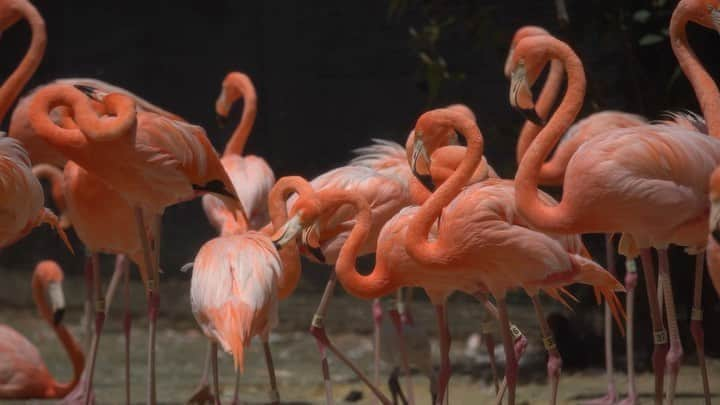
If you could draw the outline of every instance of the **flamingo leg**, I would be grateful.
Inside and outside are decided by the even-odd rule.
[[[131,403],[130,390],[130,354],[131,330],[132,320],[130,310],[129,278],[130,273],[127,258],[122,255],[117,258],[124,261],[123,271],[124,285],[123,291],[124,299],[124,308],[123,327],[125,342],[125,382],[126,404],[128,405]]]
[[[217,343],[212,341],[211,350],[211,358],[213,379],[214,397],[214,401],[215,405],[221,405],[220,399],[221,395],[219,387],[218,357],[217,359],[218,352]]]
[[[237,371],[235,371],[235,382],[234,386],[233,399],[231,403],[234,405],[239,404],[239,398],[240,380],[241,374]]]
[[[451,374],[449,355],[451,339],[447,322],[446,304],[440,304],[435,306],[439,332],[441,362],[439,376],[439,386],[437,399],[437,403],[440,405],[446,403],[446,396],[447,394],[449,381]]]
[[[674,401],[677,379],[678,374],[683,355],[683,350],[679,335],[676,312],[669,270],[669,261],[666,249],[658,249],[659,264],[660,272],[663,276],[663,291],[665,296],[665,300],[669,334],[670,338],[670,348],[667,354],[666,360],[668,367],[669,378],[668,393],[668,404],[672,405]]]
[[[696,255],[695,278],[694,283],[693,306],[691,312],[691,317],[690,328],[696,348],[703,381],[703,390],[706,405],[710,405],[710,391],[704,349],[704,339],[702,301],[702,295],[705,255],[703,251]]]
[[[495,344],[493,336],[493,331],[496,329],[494,324],[495,320],[494,319],[489,311],[485,311],[481,325],[481,338],[484,344],[489,357],[489,361],[493,377],[493,380],[496,396],[499,391],[499,382],[496,359],[495,356]]]
[[[146,230],[142,207],[135,207],[135,213],[136,223],[143,250],[144,259],[148,273],[147,287],[148,309],[149,328],[148,339],[148,382],[147,403],[151,405],[156,405],[155,357],[156,326],[159,303],[159,289],[158,274],[156,266],[157,261],[153,254]]]
[[[373,357],[373,378],[375,386],[380,384],[380,364],[381,340],[380,327],[382,320],[383,312],[380,300],[376,298],[372,302],[373,330],[374,348]]]
[[[280,399],[275,372],[272,356],[270,349],[269,343],[267,337],[263,337],[263,348],[265,356],[265,361],[267,366],[270,384],[270,404],[276,405],[280,403]]]
[[[537,295],[530,296],[540,325],[541,333],[543,337],[543,343],[548,353],[547,369],[551,387],[551,400],[550,404],[556,404],[558,387],[562,365],[562,359],[556,345],[550,328],[548,324],[541,305]]]
[[[334,354],[356,374],[361,381],[373,392],[383,405],[390,405],[391,403],[387,397],[372,383],[356,365],[339,350],[337,349],[327,336],[324,325],[324,321],[327,311],[327,307],[332,296],[337,280],[336,274],[333,269],[330,274],[327,284],[319,305],[314,315],[311,323],[310,332],[315,338],[321,357],[322,369],[326,390],[326,404],[334,404],[329,370],[325,349],[329,350]]]
[[[515,405],[515,390],[517,378],[518,362],[515,353],[515,348],[513,342],[513,337],[509,320],[507,308],[504,295],[497,298],[497,307],[500,320],[506,359],[505,375],[505,379],[496,400],[495,405],[501,405],[505,386],[507,386],[508,394],[508,405]]]
[[[406,346],[400,312],[403,309],[392,309],[389,314],[395,329],[398,336],[398,348],[401,354],[403,372],[406,376],[408,385],[407,390],[407,397],[410,405],[415,405],[411,372],[408,357],[407,348]],[[397,301],[398,306],[402,308],[402,296],[400,295],[398,303]],[[398,290],[399,293],[402,290]]]
[[[638,397],[636,386],[634,364],[634,307],[635,291],[637,284],[637,270],[634,259],[627,258],[625,267],[626,267],[625,283],[626,293],[626,346],[627,368],[628,388],[627,397],[618,403],[618,405],[633,405],[637,403]]]
[[[650,249],[641,249],[641,257],[643,270],[646,280],[646,287],[653,330],[654,343],[654,347],[652,359],[653,368],[655,375],[655,405],[662,405],[664,386],[665,358],[668,351],[668,340],[662,317],[662,313],[658,303],[656,280],[653,265],[652,255]]]
[[[87,251],[84,266],[85,292],[86,290],[84,305],[83,323],[82,321],[85,354],[89,353],[93,334],[93,325],[91,320],[95,317],[93,302],[94,302],[94,287],[92,263],[92,255]]]
[[[398,397],[399,397],[403,405],[408,405],[408,401],[403,392],[401,386],[399,382],[399,376],[400,372],[399,368],[395,367],[392,372],[388,380],[388,386],[392,395],[393,405],[397,405],[397,401]]]
[[[209,377],[212,360],[212,343],[208,341],[202,376],[198,385],[193,394],[187,402],[189,404],[204,404],[207,402],[214,402],[214,398],[210,390],[209,383]]]
[[[85,405],[90,404],[92,397],[92,386],[94,374],[94,369],[96,361],[100,338],[104,324],[105,318],[105,298],[102,291],[101,281],[99,271],[99,257],[95,252],[91,256],[93,278],[94,294],[96,298],[95,313],[95,328],[91,344],[91,348],[87,368],[88,370],[84,400]]]

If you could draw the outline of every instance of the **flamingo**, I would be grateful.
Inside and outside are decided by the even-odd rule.
[[[222,91],[216,101],[216,112],[219,117],[226,118],[233,103],[241,97],[244,101],[244,107],[241,120],[225,147],[221,161],[231,180],[248,216],[250,229],[259,229],[269,222],[267,207],[267,198],[270,190],[275,182],[275,178],[272,170],[263,158],[253,155],[243,155],[244,148],[254,122],[257,110],[257,98],[255,89],[249,77],[243,73],[237,72],[231,72],[225,78],[222,84]],[[222,234],[221,225],[231,226],[234,221],[227,221],[232,215],[218,198],[211,195],[207,195],[202,198],[204,211],[213,226]]]
[[[647,120],[639,115],[616,111],[603,111],[592,114],[572,125],[561,139],[551,158],[543,164],[539,173],[538,184],[550,186],[561,186],[565,169],[570,158],[581,144],[588,139],[613,129],[630,127],[647,124]],[[520,133],[516,148],[516,160],[519,165],[528,148],[541,129],[542,121],[547,119],[560,91],[564,73],[563,64],[557,60],[551,60],[549,73],[535,105],[536,115],[525,121]],[[606,374],[608,382],[608,393],[602,398],[588,403],[592,404],[611,404],[618,400],[614,380],[614,371],[612,349],[612,323],[610,307],[605,304],[605,354]],[[506,77],[511,78],[510,65],[514,49],[518,42],[527,37],[551,34],[544,29],[536,26],[525,26],[518,29],[513,37],[506,61],[504,71]],[[625,286],[627,294],[627,311],[631,314],[625,319],[628,323],[632,318],[631,310],[634,297],[634,290],[637,283],[637,274],[630,270],[625,276]],[[615,251],[611,234],[605,234],[606,260],[608,271],[617,277],[615,266]],[[692,125],[691,116],[682,114],[676,114],[669,117],[669,122],[687,126]],[[633,371],[628,371],[630,396],[635,397]],[[628,370],[633,367],[633,355],[627,355]],[[632,353],[631,336],[628,332],[628,348]],[[626,267],[634,269],[634,262]],[[625,324],[629,330],[631,325]]]
[[[44,20],[35,7],[28,0],[1,0],[0,5],[0,33],[7,30],[21,19],[25,19],[30,25],[32,38],[29,48],[20,64],[6,80],[0,88],[0,122],[2,121],[12,105],[38,67],[42,60],[46,46],[47,38]]]
[[[514,403],[514,350],[503,292],[512,287],[522,286],[534,296],[540,288],[562,300],[559,294],[563,286],[575,282],[590,283],[617,308],[617,299],[612,291],[622,290],[622,286],[595,263],[581,255],[583,248],[579,237],[560,237],[555,239],[509,222],[508,217],[517,222],[522,219],[512,214],[513,182],[493,179],[467,187],[463,193],[467,196],[477,193],[481,198],[474,199],[464,212],[458,198],[447,206],[471,176],[482,156],[482,137],[476,125],[466,117],[450,110],[435,110],[421,115],[415,128],[416,139],[436,144],[430,135],[441,135],[453,128],[468,140],[468,153],[458,169],[421,207],[406,208],[386,223],[379,235],[375,269],[365,277],[355,270],[355,259],[371,228],[368,204],[360,195],[342,190],[323,190],[316,192],[322,204],[321,212],[346,203],[353,205],[358,213],[351,232],[341,250],[336,265],[337,278],[347,291],[358,298],[371,299],[385,295],[403,286],[423,287],[436,308],[441,335],[442,362],[439,377],[438,401],[443,401],[449,375],[449,343],[444,302],[453,291],[458,290],[480,297],[489,292],[495,294],[502,323],[508,368],[506,375],[510,403]],[[317,218],[300,210],[295,210],[293,218],[303,224],[312,224]],[[433,231],[436,242],[431,244],[423,240],[444,207],[443,219]],[[482,224],[492,231],[494,222],[494,232],[478,232]],[[525,270],[516,276],[508,269]],[[483,251],[491,254],[492,260],[482,256]]]
[[[67,159],[63,154],[56,150],[35,133],[30,123],[29,111],[31,100],[38,90],[44,87],[60,84],[71,85],[76,85],[96,93],[99,98],[111,93],[119,93],[124,94],[134,99],[138,111],[151,112],[164,116],[177,121],[184,121],[184,119],[166,110],[151,103],[129,91],[106,82],[90,78],[67,78],[56,80],[48,84],[34,89],[27,95],[20,99],[11,116],[8,132],[10,137],[20,140],[27,150],[33,165],[46,163],[63,169]],[[51,115],[53,121],[58,122],[63,118],[59,109],[54,109]],[[101,103],[93,102],[93,106],[99,112],[103,112]]]
[[[155,329],[159,301],[158,270],[152,254],[145,225],[145,215],[153,215],[155,224],[166,207],[209,192],[222,195],[225,201],[237,215],[245,215],[235,193],[231,182],[202,128],[147,112],[137,112],[133,99],[120,93],[112,93],[101,99],[106,111],[114,116],[100,118],[86,95],[75,87],[64,85],[52,85],[40,89],[32,99],[30,107],[30,121],[34,131],[48,143],[78,165],[101,179],[120,194],[134,210],[135,221],[143,252],[143,259],[148,272],[147,286],[150,327],[148,365],[148,403],[155,404],[154,353]],[[49,117],[52,108],[63,105],[71,108],[72,117],[79,129],[58,127]],[[96,95],[92,90],[89,95]]]
[[[249,345],[253,336],[261,336],[270,380],[272,403],[278,403],[280,399],[278,393],[269,343],[270,330],[277,325],[278,300],[286,298],[298,283],[299,258],[294,240],[300,228],[271,237],[266,234],[252,230],[245,231],[246,223],[239,221],[237,233],[220,236],[204,244],[195,257],[191,282],[191,301],[194,316],[205,334],[212,343],[211,350],[215,397],[217,404],[220,397],[217,370],[217,343],[221,345],[225,351],[233,355],[235,367],[240,374],[243,370],[244,350]],[[304,179],[297,177],[285,177],[277,181],[270,194],[270,209],[274,223],[278,228],[286,222],[285,201],[293,191],[302,196],[310,196],[314,191]],[[307,204],[304,208],[312,212],[312,204]],[[284,246],[282,256],[277,250]]]
[[[63,272],[57,263],[48,260],[39,262],[34,269],[32,280],[32,290],[33,298],[40,314],[53,329],[71,360],[73,371],[72,379],[65,383],[56,381],[50,373],[37,348],[22,335],[7,325],[0,324],[0,399],[63,398],[78,382],[84,366],[84,356],[80,347],[62,322],[65,306],[65,302],[62,288]]]
[[[231,180],[246,212],[249,216],[249,229],[257,230],[269,221],[267,202],[269,192],[275,182],[273,171],[262,157],[253,155],[241,156],[255,118],[257,101],[255,89],[249,77],[243,73],[233,72],[227,75],[223,82],[221,93],[216,102],[216,112],[223,120],[227,117],[233,103],[240,98],[244,99],[245,106],[241,120],[227,144],[221,161]],[[202,197],[203,208],[210,223],[221,236],[244,232],[247,225],[237,223],[220,199],[208,194]],[[203,375],[190,400],[195,401],[212,400],[207,379],[211,362],[206,360]],[[212,356],[212,348],[208,347],[208,355]],[[236,386],[235,393],[239,391]]]
[[[676,379],[682,352],[677,329],[675,310],[669,282],[666,247],[671,243],[690,248],[693,253],[700,252],[707,242],[707,183],[697,179],[707,179],[711,171],[720,161],[720,143],[713,137],[672,125],[641,126],[611,131],[588,140],[574,154],[567,166],[562,200],[559,205],[551,207],[537,199],[538,171],[549,151],[579,112],[584,95],[585,79],[581,61],[568,46],[560,41],[547,36],[527,38],[517,45],[512,62],[513,76],[510,95],[511,104],[525,110],[533,108],[529,87],[548,58],[562,59],[568,74],[568,90],[559,108],[528,150],[518,170],[516,199],[519,211],[533,226],[545,231],[558,233],[593,232],[624,232],[620,252],[631,259],[641,250],[655,337],[653,359],[656,378],[655,402],[662,402],[666,351],[670,374],[669,399],[674,397]],[[720,121],[711,113],[720,99],[717,87],[701,66],[687,44],[684,26],[691,20],[707,27],[713,27],[712,17],[720,14],[716,7],[706,8],[703,2],[684,0],[678,4],[671,20],[671,33],[673,49],[683,69],[693,85],[708,123],[709,134],[718,134]],[[658,247],[660,271],[670,328],[670,350],[667,352],[667,338],[660,313],[649,247]],[[704,383],[707,403],[710,387]],[[667,211],[676,214],[668,218]],[[696,346],[703,343],[696,338]]]

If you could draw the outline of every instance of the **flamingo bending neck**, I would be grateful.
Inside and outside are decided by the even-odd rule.
[[[255,89],[251,81],[247,75],[239,72],[233,72],[228,74],[223,83],[222,92],[216,103],[216,110],[220,116],[228,116],[230,106],[239,98],[243,98],[244,105],[241,119],[227,144],[223,153],[223,157],[233,154],[238,155],[242,155],[248,138],[255,122],[257,111],[257,97]]]

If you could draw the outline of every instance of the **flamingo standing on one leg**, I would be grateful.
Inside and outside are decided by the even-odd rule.
[[[80,347],[62,322],[65,306],[65,302],[62,288],[63,272],[54,261],[41,261],[36,265],[32,279],[32,288],[33,298],[41,315],[52,328],[72,361],[73,375],[71,381],[64,383],[58,382],[53,378],[35,346],[11,327],[0,324],[0,399],[63,398],[78,382],[84,366],[84,356]]]
[[[571,126],[559,142],[551,158],[542,165],[538,177],[538,184],[552,186],[561,186],[568,162],[579,146],[587,140],[610,130],[648,124],[646,119],[638,115],[615,111],[602,111],[591,115]],[[535,106],[536,115],[530,118],[538,117],[538,119],[526,120],[519,135],[516,150],[517,163],[520,163],[528,148],[541,129],[540,121],[546,120],[560,92],[564,71],[562,63],[553,59],[550,64],[550,71]],[[588,402],[588,404],[613,404],[617,399],[617,392],[615,387],[612,345],[612,327],[611,310],[606,302],[604,327],[605,331],[605,354],[608,389],[607,394],[602,398]],[[527,37],[551,34],[542,28],[534,26],[526,26],[518,29],[513,37],[505,66],[505,75],[509,78],[511,73],[510,66],[514,49],[518,42]],[[615,267],[615,251],[612,240],[612,234],[606,234],[606,260],[608,271],[617,278]],[[637,280],[636,274],[630,271],[626,277],[627,305],[631,305]],[[635,385],[632,379],[633,373],[629,372],[628,392],[632,402],[636,401]],[[684,114],[671,117],[681,124],[691,123]],[[628,354],[627,359],[632,363],[632,354]],[[627,339],[633,339],[628,333]]]
[[[559,299],[558,290],[572,282],[584,282],[593,285],[610,300],[617,302],[612,290],[623,288],[595,263],[577,254],[583,249],[579,237],[552,238],[507,222],[507,218],[516,218],[505,209],[512,206],[512,181],[489,180],[467,188],[463,194],[476,190],[481,197],[467,205],[468,211],[460,210],[460,204],[447,205],[460,191],[479,163],[482,155],[482,136],[472,121],[452,111],[436,110],[422,115],[415,128],[416,139],[425,139],[428,133],[444,133],[453,128],[469,141],[466,158],[455,173],[419,208],[409,208],[402,211],[385,224],[379,235],[375,269],[366,277],[356,272],[354,260],[370,229],[368,202],[357,194],[342,190],[318,191],[323,207],[322,212],[343,204],[352,204],[359,213],[350,234],[342,248],[336,264],[338,278],[348,292],[361,298],[369,299],[385,295],[402,286],[419,286],[424,288],[436,306],[441,335],[442,357],[438,401],[443,402],[449,374],[448,349],[449,345],[444,304],[446,297],[457,289],[474,295],[485,292],[497,293],[508,360],[507,384],[510,389],[510,402],[514,403],[513,347],[502,291],[521,285],[533,293],[542,288]],[[433,233],[437,242],[429,243],[423,239],[444,207],[443,219]],[[294,216],[303,224],[312,224],[317,219],[298,209]],[[523,238],[510,238],[508,232],[517,232],[534,240],[521,243],[522,247],[508,248]],[[497,186],[507,196],[500,200],[498,195],[488,198],[480,190],[490,190]],[[479,259],[483,250],[492,252],[493,260]],[[526,270],[515,277],[508,277],[509,269]],[[429,255],[434,256],[432,265],[424,264]],[[411,252],[423,261],[418,263],[410,256]],[[485,232],[478,232],[483,224],[490,228]],[[503,210],[500,214],[489,214],[496,209]],[[492,232],[493,222],[499,227]],[[457,220],[465,225],[458,228]],[[493,279],[502,275],[501,281]]]
[[[656,404],[662,401],[666,338],[656,297],[655,281],[647,248],[658,247],[663,284],[671,335],[671,347],[667,357],[671,373],[669,398],[673,397],[681,350],[667,272],[666,248],[669,243],[696,248],[704,246],[707,216],[707,185],[696,180],[708,177],[711,170],[720,160],[720,142],[713,138],[676,126],[664,125],[642,126],[612,131],[588,140],[572,157],[566,170],[563,197],[559,205],[551,207],[537,200],[537,173],[550,149],[580,110],[586,84],[581,61],[567,45],[551,37],[524,38],[518,45],[512,60],[513,74],[510,96],[511,104],[525,110],[533,108],[529,87],[548,58],[563,59],[568,76],[568,90],[559,108],[528,150],[516,177],[518,209],[532,225],[549,232],[625,232],[620,251],[633,258],[639,248],[643,249],[643,259],[656,344],[653,359],[656,376]],[[674,12],[671,27],[674,49],[682,65],[692,64],[686,48],[676,47],[684,35],[684,25],[691,18],[707,26],[712,26],[711,15],[718,12],[716,8],[708,9],[691,0],[682,0]],[[692,82],[703,81],[703,86],[695,86],[712,135],[719,126],[713,115],[707,114],[719,100],[717,88],[694,58],[695,68],[685,69]],[[678,213],[669,220],[666,212]]]
[[[96,175],[114,189],[134,208],[138,234],[142,245],[144,260],[148,273],[147,282],[150,326],[149,341],[148,403],[155,404],[154,355],[155,328],[159,301],[158,272],[146,231],[144,213],[159,217],[167,206],[210,192],[223,195],[227,202],[238,215],[244,215],[230,181],[202,128],[151,113],[137,112],[132,98],[114,92],[101,99],[106,111],[114,116],[100,118],[87,96],[74,87],[62,85],[52,85],[39,90],[30,103],[30,121],[34,131],[52,146],[83,168]],[[53,123],[49,115],[52,109],[60,105],[69,106],[78,129],[62,128]]]

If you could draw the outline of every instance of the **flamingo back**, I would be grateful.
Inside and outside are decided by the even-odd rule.
[[[36,398],[44,396],[47,382],[51,381],[51,376],[37,348],[18,332],[6,325],[0,323],[0,398]]]
[[[410,178],[414,177],[407,162],[405,148],[401,145],[393,141],[373,138],[372,140],[373,144],[355,149],[353,153],[357,156],[349,162],[349,166],[358,166],[370,168],[381,174],[392,178],[401,183],[404,187],[409,188]]]
[[[190,291],[193,314],[207,337],[219,343],[225,350],[233,355],[236,368],[242,372],[244,348],[249,345],[252,337],[256,335],[267,336],[271,328],[277,325],[278,283],[282,270],[282,264],[278,253],[267,236],[257,232],[251,231],[241,235],[229,235],[213,239],[202,246],[195,259]]]

